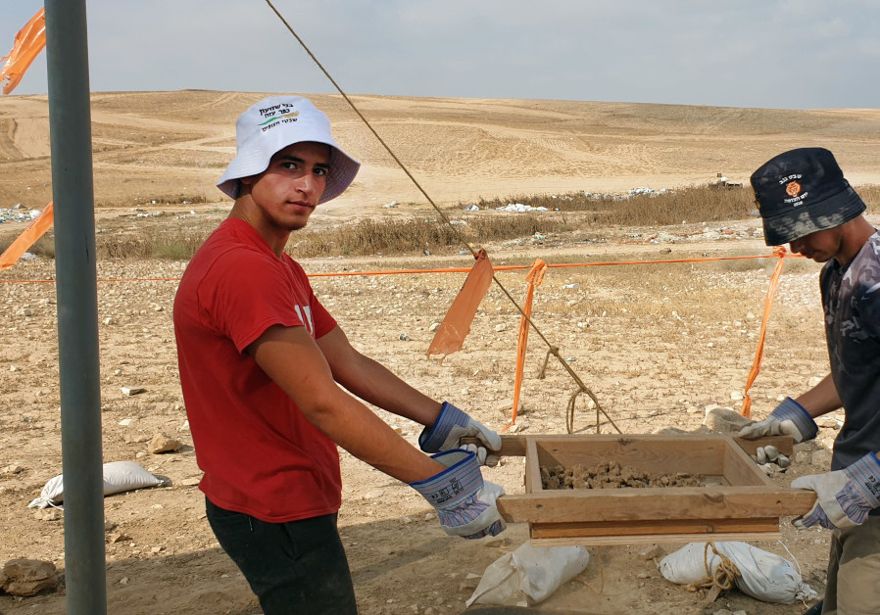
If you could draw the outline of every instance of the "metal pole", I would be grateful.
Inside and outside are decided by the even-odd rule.
[[[63,474],[64,486],[65,568],[68,615],[106,615],[106,595],[102,459],[94,216],[86,14],[85,0],[45,0],[47,66],[53,194],[55,209],[56,278],[58,321]]]

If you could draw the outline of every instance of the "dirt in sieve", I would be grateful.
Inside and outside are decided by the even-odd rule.
[[[665,487],[681,487],[704,486],[703,476],[686,473],[656,473],[646,472],[615,462],[603,462],[592,466],[577,464],[567,468],[561,465],[540,467],[542,487],[546,489],[599,489]]]

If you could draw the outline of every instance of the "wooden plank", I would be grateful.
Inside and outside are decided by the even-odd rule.
[[[793,453],[793,438],[786,436],[771,436],[753,440],[749,440],[733,437],[734,441],[748,454],[754,456],[757,448],[771,444],[777,447],[780,452],[790,457]],[[520,434],[501,434],[502,441],[501,456],[525,456],[526,452],[525,442],[527,436]],[[588,441],[598,436],[592,435],[574,434],[576,435],[533,435],[528,437],[554,440],[559,439],[564,439]],[[684,438],[690,435],[698,436],[701,434],[684,434]]]
[[[816,494],[811,490],[773,489],[762,486],[732,487],[703,487],[587,490],[550,490],[520,495],[505,495],[497,500],[498,509],[507,522],[552,523],[583,522],[596,520],[613,521],[628,521],[674,519],[723,519],[788,516],[806,514],[815,502]]]
[[[557,538],[615,536],[698,534],[708,534],[729,533],[733,534],[778,532],[779,528],[778,517],[731,519],[691,519],[687,520],[671,519],[629,522],[614,522],[600,521],[576,523],[535,523],[531,525],[531,538]]]
[[[543,466],[561,465],[568,468],[580,465],[588,468],[611,461],[635,470],[654,474],[683,472],[710,477],[724,475],[724,448],[734,445],[730,439],[721,434],[687,436],[671,435],[603,435],[577,439],[563,439],[532,436],[537,445],[539,462]]]
[[[542,490],[542,483],[536,441],[532,438],[526,438],[526,454],[525,477],[525,487],[527,493],[534,493]]]
[[[749,485],[761,485],[770,488],[775,488],[774,484],[764,472],[758,467],[756,463],[741,447],[736,446],[731,438],[731,444],[725,449],[723,459],[724,475],[730,485],[744,486]]]
[[[714,541],[771,541],[778,540],[782,537],[779,531],[769,532],[701,534],[680,534],[620,536],[569,537],[561,538],[547,538],[531,539],[530,543],[534,546],[544,547],[559,546],[624,546],[646,544],[684,543]]]

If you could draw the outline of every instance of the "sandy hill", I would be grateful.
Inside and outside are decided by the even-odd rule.
[[[445,202],[527,193],[581,190],[621,191],[638,186],[663,187],[707,182],[718,172],[742,182],[756,166],[779,151],[795,146],[824,145],[834,150],[853,184],[880,183],[880,164],[876,155],[880,138],[880,109],[812,110],[778,110],[538,100],[504,100],[354,96],[359,108],[436,201]],[[207,91],[94,93],[92,103],[96,203],[100,206],[129,206],[157,201],[216,201],[223,197],[212,185],[234,153],[234,122],[238,113],[263,95]],[[20,202],[32,207],[42,206],[51,195],[47,99],[43,96],[17,96],[0,98],[0,208]],[[339,96],[317,95],[311,98],[332,117],[338,140],[365,164],[352,190],[327,209],[345,211],[355,206],[376,208],[392,200],[421,203],[425,201],[352,110]]]

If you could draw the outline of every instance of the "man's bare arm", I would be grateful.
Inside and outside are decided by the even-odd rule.
[[[408,384],[379,363],[354,349],[341,328],[337,327],[317,340],[317,344],[324,355],[336,381],[357,397],[384,409],[427,426],[433,425],[440,409],[440,404]]]
[[[843,404],[840,398],[831,374],[829,374],[813,388],[799,396],[796,400],[814,418],[841,408]]]
[[[423,480],[436,474],[445,468],[409,444],[365,406],[338,387],[321,350],[303,327],[274,326],[267,329],[247,350],[261,368],[296,404],[310,422],[348,452],[390,476],[407,483]]]

